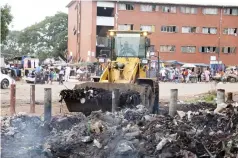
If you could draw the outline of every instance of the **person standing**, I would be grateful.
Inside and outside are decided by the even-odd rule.
[[[210,80],[210,72],[208,67],[207,70],[204,72],[206,81],[207,82],[211,81]]]
[[[53,69],[50,69],[49,76],[50,83],[52,84],[54,76],[54,72]]]
[[[47,67],[43,73],[44,75],[44,80],[48,85],[49,81],[49,74],[50,72],[48,68]]]
[[[65,70],[65,81],[67,82],[68,81],[70,77],[70,73],[71,69],[68,65]]]
[[[238,75],[238,69],[236,67],[234,70],[234,74],[237,75]]]
[[[197,73],[198,77],[198,82],[199,82],[203,81],[201,80],[202,72],[200,68]]]
[[[165,69],[161,69],[162,81],[165,81],[166,74],[166,70]]]
[[[175,83],[179,83],[179,72],[178,68],[175,68]]]
[[[59,85],[61,85],[62,84],[63,86],[63,80],[64,72],[64,68],[62,67],[59,73]]]
[[[189,69],[188,68],[185,72],[186,78],[186,82],[187,84],[190,80],[191,72],[193,72]]]
[[[38,83],[37,82],[37,79],[41,78],[41,72],[42,68],[43,67],[39,66],[35,69],[35,77],[34,84]]]

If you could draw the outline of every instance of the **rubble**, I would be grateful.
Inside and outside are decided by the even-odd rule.
[[[1,117],[1,136],[2,140],[1,153],[3,157],[15,158],[16,157],[52,158],[56,157],[65,158],[76,158],[81,157],[90,158],[94,157],[123,158],[174,158],[189,157],[193,158],[202,157],[208,158],[213,157],[221,158],[222,157],[236,158],[238,154],[238,121],[237,106],[223,108],[222,113],[214,113],[215,107],[208,104],[206,108],[206,103],[198,103],[197,108],[195,104],[190,105],[180,104],[178,111],[178,115],[173,118],[168,115],[155,115],[149,114],[147,109],[142,104],[131,109],[123,109],[115,113],[98,111],[94,111],[87,117],[81,113],[73,113],[69,115],[53,117],[50,122],[43,122],[38,116],[29,116],[22,114],[11,117]]]

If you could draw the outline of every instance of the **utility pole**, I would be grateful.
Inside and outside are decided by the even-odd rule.
[[[223,9],[221,7],[220,11],[220,15],[219,28],[219,33],[218,46],[218,57],[217,61],[218,59],[218,65],[220,62],[220,53],[222,49],[220,48],[221,38],[222,24],[222,13]]]

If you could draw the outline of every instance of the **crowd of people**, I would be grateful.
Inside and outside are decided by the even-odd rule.
[[[31,72],[30,76],[34,76],[35,80],[34,82],[36,83],[41,82],[39,83],[52,84],[53,81],[58,81],[59,85],[62,85],[65,80],[65,82],[69,81],[70,77],[71,76],[75,76],[75,78],[81,81],[83,81],[86,77],[86,79],[90,78],[87,72],[88,72],[87,68],[85,67],[73,67],[75,68],[68,66],[54,68],[49,66],[40,66],[35,69],[35,70]]]
[[[215,69],[205,68],[176,68],[178,67],[174,68],[170,67],[171,68],[162,68],[160,71],[160,81],[165,82],[185,83],[194,82],[209,82],[215,76],[219,76],[221,77],[225,75],[226,74],[231,74],[238,75],[238,69],[236,68],[232,69],[228,69],[224,71],[221,70],[217,71],[213,70]]]

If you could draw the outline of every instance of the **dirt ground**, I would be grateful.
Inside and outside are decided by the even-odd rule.
[[[184,84],[164,83],[160,83],[160,102],[168,102],[170,94],[170,89],[178,88],[179,94],[179,100],[183,100],[190,99],[200,94],[207,93],[208,91],[212,91],[216,89],[221,88],[226,90],[226,92],[234,92],[234,100],[238,102],[238,84],[219,84],[215,86],[213,83],[204,84],[206,83],[194,84]],[[71,89],[80,82],[73,80],[69,82],[63,84],[65,85],[60,85],[56,82],[51,85],[36,85],[36,115],[43,115],[44,111],[44,88],[52,88],[52,115],[59,115],[63,114],[68,113],[67,106],[63,103],[64,104],[59,103],[59,95],[60,91],[67,88]],[[30,109],[30,84],[23,82],[17,82],[16,87],[16,113],[22,112],[29,113]],[[10,95],[10,89],[1,90],[1,116],[9,115]]]

